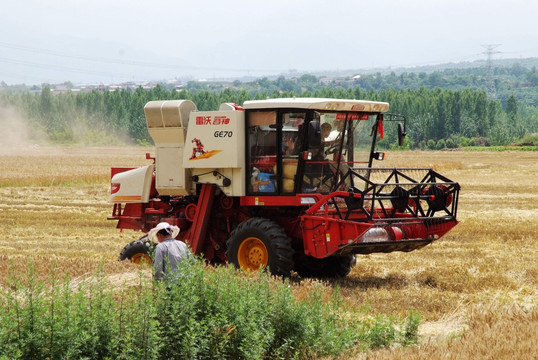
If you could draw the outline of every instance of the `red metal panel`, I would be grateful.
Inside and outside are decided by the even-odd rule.
[[[200,254],[204,246],[204,242],[208,223],[212,209],[215,195],[216,188],[216,184],[203,184],[199,197],[195,216],[192,224],[190,233],[186,241],[188,242],[195,254]]]
[[[318,258],[323,258],[331,255],[344,246],[357,242],[361,236],[374,225],[370,223],[348,221],[324,216],[312,216],[306,215],[301,217],[301,224],[303,231],[303,237],[305,254]]]
[[[144,211],[143,204],[137,203],[133,204],[125,204],[123,207],[122,204],[114,204],[113,212],[113,216],[107,219],[114,220],[119,220],[116,227],[120,229],[126,229],[141,230],[143,226],[142,222]]]
[[[428,232],[428,234],[438,236],[439,238],[443,236],[450,230],[459,223],[458,221],[454,220],[453,221],[441,222],[432,224],[427,226]]]
[[[358,199],[362,196],[360,193],[353,193],[342,191],[336,191],[331,193],[320,198],[316,203],[316,204],[311,207],[307,210],[306,209],[306,214],[311,215],[312,215],[319,211],[322,207],[326,207],[324,211],[327,211],[327,207],[325,206],[331,198],[339,196],[342,197],[347,197],[351,196]]]

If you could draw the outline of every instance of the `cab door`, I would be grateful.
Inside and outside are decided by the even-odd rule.
[[[290,195],[295,193],[300,154],[303,150],[303,130],[306,118],[306,111],[269,110],[247,111],[247,142],[246,146],[247,178],[247,194],[252,195],[258,194],[269,195]]]

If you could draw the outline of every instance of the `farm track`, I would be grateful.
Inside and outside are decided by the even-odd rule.
[[[292,284],[297,298],[305,298],[313,286],[321,286],[328,297],[338,288],[345,306],[353,308],[369,307],[374,314],[382,313],[405,317],[410,308],[417,310],[422,316],[422,345],[417,348],[382,350],[365,355],[357,353],[355,358],[467,358],[537,358],[538,354],[530,339],[538,340],[538,182],[538,152],[402,152],[389,154],[383,167],[395,167],[403,163],[418,167],[431,167],[462,185],[458,215],[461,223],[441,240],[423,249],[409,253],[376,254],[358,257],[357,265],[346,279],[329,283],[309,280]],[[10,267],[25,272],[27,260],[31,258],[41,277],[46,280],[54,262],[57,270],[74,278],[81,278],[96,271],[101,265],[119,287],[124,280],[135,278],[138,268],[130,264],[117,262],[117,256],[122,247],[141,234],[132,231],[118,232],[114,223],[106,220],[112,210],[108,200],[110,166],[138,166],[148,164],[143,155],[154,150],[149,148],[32,148],[0,152],[0,286],[4,286]]]

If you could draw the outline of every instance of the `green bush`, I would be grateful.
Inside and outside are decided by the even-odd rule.
[[[462,136],[459,139],[459,143],[462,147],[466,147],[470,146],[470,139],[466,137]]]
[[[399,325],[397,319],[391,316],[379,315],[368,322],[363,323],[362,339],[367,348],[375,349],[393,346],[394,344],[411,345],[418,343],[418,329],[420,322],[420,316],[418,312],[411,310],[404,324]]]
[[[496,146],[501,146],[509,144],[512,140],[512,137],[511,137],[508,129],[504,126],[497,125],[491,131],[489,139],[491,143],[491,145]]]
[[[377,141],[376,145],[378,149],[383,150],[388,150],[390,147],[390,142],[385,138],[386,139],[381,139]]]
[[[321,289],[315,289],[306,301],[300,301],[295,298],[288,283],[263,272],[248,275],[238,272],[231,267],[207,268],[202,261],[193,264],[185,264],[184,273],[189,275],[180,279],[179,284],[168,286],[150,281],[141,272],[138,284],[116,288],[110,285],[102,271],[76,285],[69,278],[59,281],[53,269],[47,286],[37,281],[33,266],[29,265],[27,274],[11,274],[6,287],[0,290],[0,358],[19,359],[58,359],[62,358],[111,359],[301,359],[342,356],[356,347],[373,348],[400,345],[405,346],[417,343],[418,314],[412,312],[404,323],[383,315],[376,317],[346,311],[342,306],[337,290],[329,302],[322,301]]]
[[[483,137],[474,137],[470,139],[469,146],[490,146],[488,139]]]
[[[523,137],[523,138],[516,142],[516,145],[521,146],[538,146],[538,134],[528,134]]]
[[[446,148],[451,149],[457,148],[457,144],[455,143],[454,139],[450,138],[448,138],[445,143],[446,144]]]

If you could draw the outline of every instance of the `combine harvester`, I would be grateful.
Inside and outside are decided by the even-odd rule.
[[[218,111],[197,111],[196,105],[188,100],[148,102],[144,108],[149,132],[155,143],[155,157],[146,156],[153,164],[138,168],[112,168],[110,201],[114,204],[111,220],[117,220],[117,228],[139,230],[146,233],[161,221],[182,228],[178,238],[189,244],[195,254],[201,254],[212,263],[229,262],[245,270],[268,267],[272,274],[289,276],[292,270],[302,276],[343,277],[349,274],[356,260],[354,255],[398,251],[407,252],[421,248],[440,238],[458,223],[456,217],[460,186],[432,169],[418,168],[374,168],[372,162],[384,159],[384,153],[376,151],[376,140],[383,137],[383,126],[397,125],[400,147],[405,138],[405,117],[388,113],[389,103],[357,100],[310,98],[287,98],[244,102],[243,107],[225,102]],[[153,245],[145,235],[125,246],[119,260],[150,261]]]

